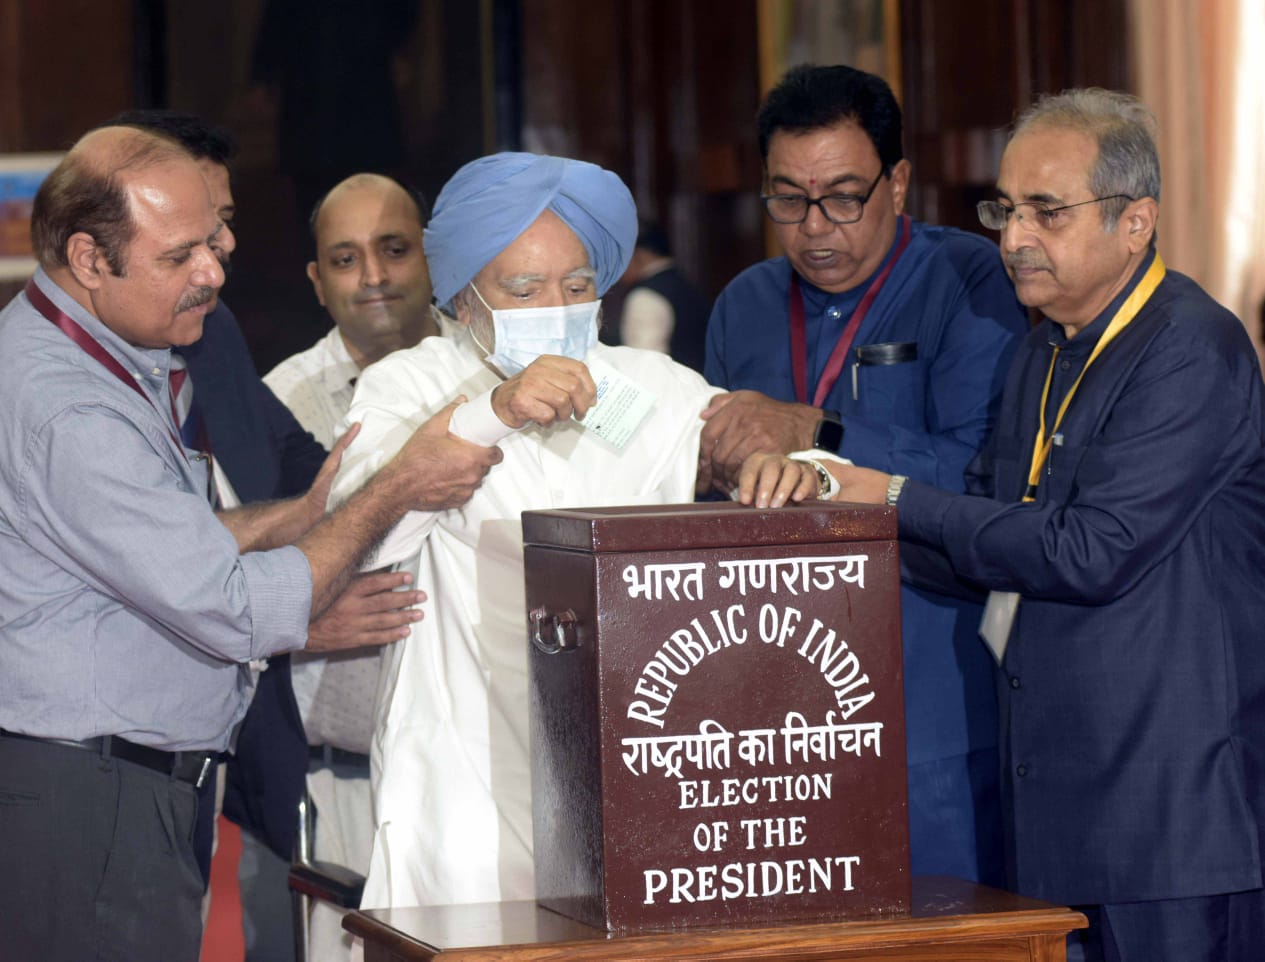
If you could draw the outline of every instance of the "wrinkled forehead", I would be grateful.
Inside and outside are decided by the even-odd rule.
[[[479,276],[501,283],[519,276],[535,277],[544,280],[580,274],[592,277],[594,272],[588,253],[577,234],[552,211],[544,210],[535,221],[480,271]]]
[[[1003,153],[997,184],[998,193],[1007,199],[1051,204],[1068,203],[1072,199],[1082,199],[1088,193],[1093,166],[1097,159],[1098,145],[1093,136],[1081,130],[1050,124],[1036,124],[1023,129],[1012,138]]]

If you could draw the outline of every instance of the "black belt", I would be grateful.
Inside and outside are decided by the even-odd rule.
[[[329,745],[314,745],[309,747],[310,762],[316,767],[322,767],[343,766],[363,771],[368,773],[370,769],[370,755],[346,750]]]
[[[72,740],[45,738],[0,729],[0,736],[15,738],[53,745],[58,745],[92,751],[104,757],[110,757],[142,766],[199,788],[204,784],[215,763],[217,753],[197,751],[170,752],[136,744],[117,736],[100,736],[82,740]]]

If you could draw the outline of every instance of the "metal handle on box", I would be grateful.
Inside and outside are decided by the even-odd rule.
[[[580,646],[578,630],[578,619],[573,610],[569,609],[557,614],[550,614],[542,606],[529,611],[530,633],[532,644],[543,653],[552,655],[563,651],[574,650]]]

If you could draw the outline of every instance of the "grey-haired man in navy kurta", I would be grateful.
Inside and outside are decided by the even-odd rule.
[[[1010,875],[1019,892],[1086,908],[1092,927],[1070,939],[1069,958],[1159,962],[1256,962],[1265,950],[1262,835],[1265,824],[1265,594],[1265,402],[1257,357],[1243,326],[1188,278],[1167,270],[1153,247],[1161,178],[1147,110],[1131,96],[1089,89],[1044,99],[1022,117],[1002,159],[997,200],[980,204],[981,221],[1001,231],[1001,252],[1021,299],[1048,316],[1025,341],[1010,371],[996,430],[972,471],[967,497],[866,469],[836,467],[846,500],[879,501],[895,485],[904,558],[912,562],[923,550],[956,575],[991,590],[987,636],[1002,656],[1002,758]]]

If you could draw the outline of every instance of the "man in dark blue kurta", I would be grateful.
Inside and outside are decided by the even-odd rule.
[[[711,407],[702,442],[722,479],[754,449],[790,451],[816,447],[952,490],[963,490],[963,472],[992,425],[1006,365],[1027,320],[991,244],[974,235],[914,222],[902,214],[910,166],[901,156],[900,110],[883,80],[847,67],[797,68],[771,93],[757,120],[766,167],[765,204],[787,255],[755,265],[732,282],[718,299],[709,325],[706,376],[709,382],[732,390]],[[992,662],[977,633],[981,606],[906,586],[902,594],[912,868],[917,874],[945,874],[1000,884],[1002,871],[996,771],[996,713]]]
[[[1071,940],[1069,959],[1235,962],[1260,959],[1265,940],[1262,843],[1265,838],[1265,591],[1265,401],[1256,354],[1242,325],[1183,275],[1167,271],[1153,248],[1161,178],[1148,113],[1133,97],[1102,91],[1071,91],[1039,102],[1021,120],[1002,160],[997,201],[981,203],[980,220],[1001,231],[1001,251],[1021,299],[1048,317],[1024,342],[1011,369],[996,430],[971,472],[968,497],[861,468],[839,468],[843,498],[878,502],[896,487],[901,538],[912,563],[923,549],[958,576],[990,590],[991,642],[1003,653],[1002,742],[1008,861],[1012,884],[1026,894],[1087,907],[1092,928]]]

